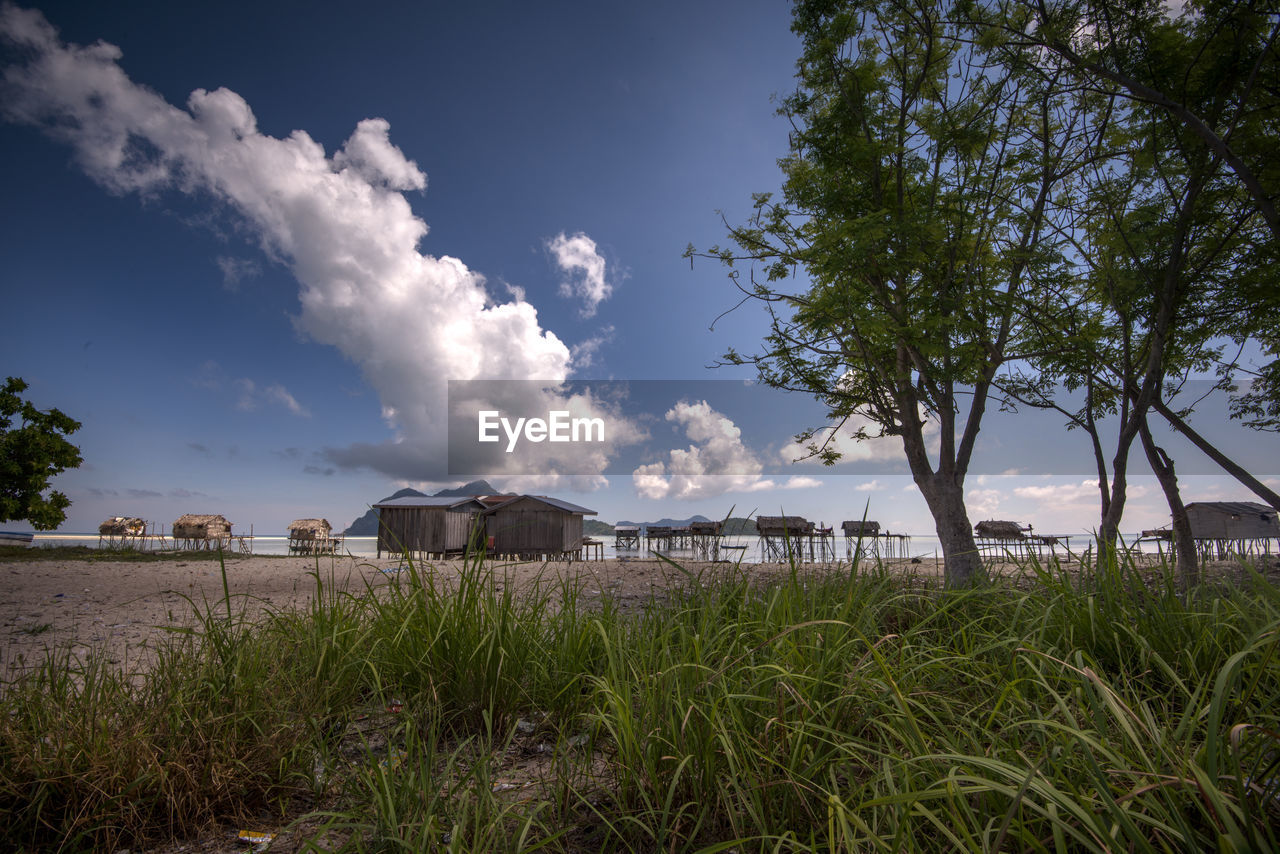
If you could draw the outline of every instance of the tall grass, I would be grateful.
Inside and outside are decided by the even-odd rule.
[[[586,597],[578,582],[548,573],[529,589],[516,590],[501,566],[473,562],[454,578],[413,563],[387,587],[342,593],[317,571],[311,605],[249,619],[243,602],[202,603],[197,630],[173,638],[146,679],[131,679],[98,661],[59,655],[4,687],[0,703],[0,808],[14,817],[0,832],[2,847],[85,850],[179,837],[270,809],[301,849],[369,851],[929,851],[1280,850],[1280,596],[1272,581],[1244,569],[1236,585],[1183,593],[1164,567],[1143,571],[1110,556],[1081,574],[1029,562],[1021,582],[953,592],[870,565],[828,573],[797,569],[764,583],[739,567],[681,575],[681,583],[635,612]]]

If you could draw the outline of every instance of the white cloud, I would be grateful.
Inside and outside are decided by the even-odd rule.
[[[349,466],[369,466],[396,476],[425,479],[441,475],[446,380],[483,378],[563,380],[572,369],[569,347],[540,325],[537,310],[516,291],[506,303],[491,299],[482,276],[456,258],[425,255],[417,247],[427,230],[402,193],[426,187],[426,175],[389,140],[389,124],[381,118],[365,119],[332,158],[302,129],[278,139],[261,133],[248,103],[230,89],[194,90],[183,110],[129,79],[119,65],[120,49],[101,42],[88,47],[64,44],[40,13],[6,6],[0,11],[0,36],[18,45],[25,62],[5,68],[0,99],[8,119],[34,125],[72,146],[83,170],[110,191],[154,196],[169,191],[213,196],[244,221],[265,252],[289,266],[300,286],[297,328],[315,341],[335,346],[356,364],[379,395],[394,440],[330,451],[331,459]],[[588,237],[564,238],[571,269],[580,271],[582,295],[593,308],[610,290]]]
[[[239,284],[242,280],[255,277],[261,274],[261,267],[256,261],[228,256],[218,256],[216,262],[223,275],[224,283],[228,290],[234,291],[238,289]]]
[[[333,156],[334,167],[353,169],[371,185],[397,190],[424,190],[426,186],[426,176],[420,172],[415,162],[404,158],[400,150],[390,143],[389,135],[390,125],[385,119],[375,118],[361,121],[342,149]]]
[[[666,419],[680,426],[693,443],[686,449],[672,449],[668,460],[640,466],[632,473],[635,491],[642,497],[654,499],[672,498],[683,499],[709,498],[729,492],[753,492],[774,489],[778,485],[762,477],[762,465],[742,442],[741,433],[732,420],[712,408],[705,400],[693,404],[681,402],[666,413]],[[798,482],[796,486],[809,486]]]
[[[596,242],[581,231],[569,237],[562,232],[546,243],[560,270],[567,277],[560,284],[560,294],[565,297],[577,297],[583,300],[582,317],[595,316],[599,303],[611,296],[613,285],[606,280],[606,262],[597,250]]]
[[[310,411],[300,404],[283,385],[276,384],[260,387],[250,378],[240,378],[234,382],[241,392],[235,408],[247,411],[254,411],[264,404],[282,406],[293,414],[302,417],[310,417]]]
[[[581,371],[594,365],[596,356],[604,344],[609,342],[615,332],[615,326],[609,325],[600,330],[600,334],[589,338],[571,347],[571,357],[575,370]]]
[[[309,417],[311,413],[297,402],[293,396],[282,385],[274,384],[264,389],[263,394],[269,400],[282,405],[292,413],[300,416]]]
[[[1022,498],[1068,504],[1087,502],[1097,503],[1100,499],[1099,483],[1096,478],[1075,483],[1017,487],[1013,491],[1014,495]],[[1126,491],[1127,498],[1138,498],[1146,495],[1149,488],[1130,483]]]
[[[872,480],[872,481],[860,484],[854,487],[854,491],[865,492],[874,491],[878,491],[884,488],[879,480]]]
[[[818,488],[824,485],[822,481],[813,477],[801,476],[792,476],[780,486],[784,489],[799,489]]]
[[[793,441],[786,442],[779,452],[780,459],[787,464],[804,461],[811,456],[807,444],[812,444],[821,449],[833,450],[839,454],[836,465],[873,461],[905,461],[902,440],[896,436],[881,435],[881,426],[864,416],[855,413],[847,419],[842,426],[833,425],[816,430],[810,443],[802,444]],[[924,435],[929,444],[930,453],[936,455],[940,429],[935,421],[925,421]]]
[[[966,490],[965,500],[967,512],[972,520],[993,518],[1000,512],[1002,491],[995,489]]]

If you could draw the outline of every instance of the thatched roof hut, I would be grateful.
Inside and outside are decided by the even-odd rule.
[[[112,516],[99,525],[99,533],[103,536],[140,536],[146,533],[146,521],[137,517],[128,517]]]
[[[210,514],[206,515],[198,514],[184,514],[173,523],[172,536],[179,539],[222,539],[230,536],[232,524],[222,515]]]
[[[785,535],[802,535],[812,533],[815,525],[803,517],[795,516],[757,516],[756,521],[757,530],[760,534],[780,536]]]
[[[841,525],[845,537],[875,537],[879,536],[880,530],[880,523],[877,521],[844,521]]]
[[[1025,539],[1025,534],[1022,527],[1016,522],[1000,520],[985,520],[974,525],[975,533],[981,537],[1006,540],[1018,540]]]
[[[332,530],[331,524],[325,519],[307,518],[295,520],[288,525],[290,540],[324,540],[329,538]]]
[[[722,522],[718,521],[694,521],[688,526],[690,534],[697,535],[720,535],[722,531]]]

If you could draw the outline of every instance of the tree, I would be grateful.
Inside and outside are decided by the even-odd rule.
[[[1084,405],[1070,420],[1090,434],[1099,467],[1103,542],[1114,542],[1123,511],[1129,448],[1138,437],[1170,505],[1183,580],[1193,582],[1197,561],[1171,458],[1153,442],[1147,421],[1154,410],[1249,487],[1270,501],[1277,497],[1194,432],[1184,420],[1193,408],[1173,400],[1186,377],[1218,368],[1222,388],[1232,389],[1237,360],[1223,358],[1224,341],[1258,340],[1274,358],[1277,297],[1274,261],[1280,244],[1273,205],[1280,176],[1268,151],[1280,121],[1275,43],[1280,21],[1264,14],[1257,4],[1233,0],[1190,3],[1173,18],[1167,4],[1145,0],[999,1],[966,9],[986,38],[1017,54],[1034,45],[1043,49],[1046,62],[1105,99],[1112,131],[1099,142],[1082,196],[1082,216],[1071,225],[1082,274],[1071,305],[1090,319],[1087,336],[1073,310],[1068,325],[1047,332],[1063,345],[1036,363],[1042,372],[1021,380],[1022,389],[1042,398],[1046,377],[1086,391]],[[1253,426],[1264,426],[1267,401],[1278,399],[1264,369],[1250,393],[1236,400],[1237,415],[1255,415]],[[1110,478],[1095,424],[1101,413],[1119,417]]]
[[[1207,153],[1224,163],[1252,201],[1275,241],[1280,244],[1280,167],[1273,153],[1280,112],[1280,19],[1272,0],[1194,0],[1175,4],[1149,0],[996,0],[971,7],[979,20],[1004,31],[1005,36],[1022,49],[1035,45],[1053,53],[1099,91],[1113,92],[1162,113],[1185,129]],[[1207,98],[1187,98],[1209,78],[1214,85]],[[1176,8],[1180,15],[1175,21],[1167,15]]]
[[[1038,302],[1037,277],[1061,260],[1045,236],[1045,214],[1051,195],[1073,168],[1074,116],[1055,79],[1038,73],[1032,61],[998,64],[956,19],[954,4],[942,0],[875,2],[868,0],[802,0],[795,4],[793,29],[803,40],[798,89],[780,108],[793,125],[790,155],[779,162],[785,177],[781,202],[760,193],[748,224],[728,229],[734,245],[704,253],[730,266],[735,282],[770,311],[771,331],[760,354],[729,352],[726,363],[753,365],[765,384],[818,396],[841,427],[852,418],[865,419],[879,434],[899,436],[914,480],[931,512],[945,557],[947,586],[970,585],[984,575],[964,501],[964,482],[998,369],[1020,353],[1023,319]],[[817,440],[810,450],[829,464],[836,454]],[[925,425],[938,427],[938,449],[930,449]],[[741,283],[736,265],[751,264],[749,286]]]
[[[57,490],[45,494],[50,478],[66,469],[78,467],[82,461],[78,448],[64,438],[80,428],[81,424],[55,408],[43,412],[19,396],[29,387],[21,378],[9,377],[0,393],[0,521],[27,520],[38,530],[53,530],[65,520],[65,511],[71,501]]]

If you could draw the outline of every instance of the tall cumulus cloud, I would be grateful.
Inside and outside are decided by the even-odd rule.
[[[381,400],[394,441],[331,451],[338,464],[370,466],[399,477],[424,479],[438,475],[439,449],[443,447],[445,381],[481,378],[563,380],[571,370],[571,349],[554,334],[541,327],[536,309],[517,292],[501,303],[487,293],[483,277],[456,258],[425,255],[417,248],[428,227],[413,212],[404,194],[426,188],[427,176],[391,142],[389,122],[381,118],[366,118],[332,157],[302,129],[278,139],[260,132],[253,112],[242,97],[226,88],[193,91],[182,109],[129,78],[120,66],[121,49],[103,42],[85,46],[64,43],[39,11],[0,6],[0,38],[14,45],[20,61],[4,69],[0,97],[7,119],[33,125],[70,146],[84,171],[111,192],[153,195],[166,191],[211,194],[245,220],[266,253],[288,265],[300,286],[297,328],[314,340],[336,347],[359,366]],[[567,256],[569,268],[581,275],[583,299],[592,306],[608,293],[589,254]],[[571,250],[579,236],[564,239]]]

